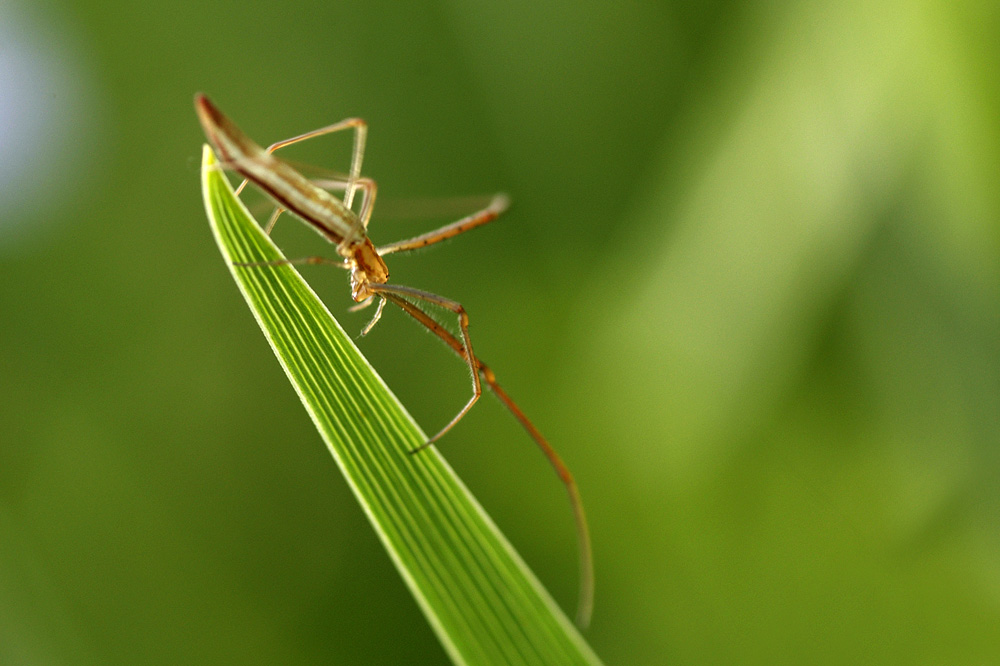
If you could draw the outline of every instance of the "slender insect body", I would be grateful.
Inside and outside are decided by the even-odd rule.
[[[257,186],[284,209],[300,218],[328,240],[338,246],[338,253],[348,258],[350,248],[364,242],[367,238],[365,229],[357,215],[331,194],[317,187],[284,162],[264,152],[265,158],[237,158],[232,161],[232,167]],[[325,220],[323,225],[316,224],[314,220]]]
[[[324,263],[337,265],[350,271],[351,295],[360,308],[379,300],[375,314],[361,333],[366,334],[378,321],[386,302],[392,302],[442,340],[467,364],[471,374],[473,394],[456,416],[414,453],[433,443],[455,426],[479,399],[485,383],[525,429],[544,454],[566,488],[573,511],[579,545],[580,569],[580,593],[577,621],[583,627],[589,623],[593,597],[592,557],[588,526],[575,480],[559,456],[522,411],[498,384],[494,374],[474,353],[468,328],[469,318],[464,307],[456,301],[414,288],[388,284],[389,273],[383,255],[418,249],[447,239],[496,219],[508,206],[506,195],[497,195],[486,208],[432,232],[377,248],[367,236],[367,226],[374,203],[376,188],[373,180],[359,176],[367,127],[363,120],[354,118],[275,144],[265,150],[246,136],[202,94],[195,97],[196,110],[206,135],[228,167],[240,173],[273,200],[278,207],[267,228],[268,233],[281,211],[291,212],[336,246],[342,261],[313,257],[296,261],[283,260],[269,265],[288,263]],[[276,149],[299,141],[348,128],[355,130],[355,143],[349,177],[339,180],[317,182],[345,192],[343,201],[303,176],[289,164],[271,154]],[[456,336],[427,312],[423,303],[451,312],[456,318],[462,335]],[[362,192],[360,212],[356,215],[350,206],[356,189]]]
[[[288,164],[272,155],[248,137],[226,117],[203,95],[196,97],[196,109],[207,136],[219,152],[226,165],[238,172],[258,187],[282,208],[294,214],[331,242],[337,244],[339,254],[350,259],[350,248],[363,243],[367,238],[365,227],[356,214],[330,193],[316,186]]]

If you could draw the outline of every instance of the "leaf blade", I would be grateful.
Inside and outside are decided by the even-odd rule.
[[[281,261],[282,255],[246,211],[222,173],[209,146],[204,147],[202,181],[206,210],[217,242],[233,276],[260,327],[396,567],[454,663],[485,664],[600,664],[599,660],[433,446],[415,456],[409,453],[427,439],[305,282],[291,266],[238,266],[234,264]]]

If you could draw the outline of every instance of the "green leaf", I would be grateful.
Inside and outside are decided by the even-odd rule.
[[[234,264],[282,261],[283,256],[250,216],[222,172],[211,149],[205,145],[202,172],[204,201],[214,234],[229,269],[292,384],[389,555],[451,659],[460,664],[600,664],[596,656],[433,446],[416,454],[408,453],[427,441],[423,433],[310,288],[291,266],[238,266]]]

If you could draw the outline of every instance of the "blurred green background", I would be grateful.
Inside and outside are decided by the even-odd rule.
[[[447,659],[364,519],[223,266],[203,214],[197,169],[203,139],[192,108],[192,94],[202,90],[262,144],[356,115],[371,123],[365,170],[381,186],[371,234],[384,244],[447,220],[405,219],[406,202],[508,191],[515,205],[499,222],[426,252],[392,258],[393,281],[451,296],[469,307],[476,349],[574,469],[589,509],[596,551],[597,603],[589,640],[608,664],[831,663],[1000,664],[1000,8],[996,2],[474,2],[124,2],[7,0],[0,13],[0,664],[441,664]],[[576,547],[563,490],[529,440],[495,400],[486,399],[439,446],[564,608],[575,605]],[[360,346],[426,430],[436,431],[468,397],[463,364],[399,312],[390,311]],[[349,332],[358,333],[369,315],[345,313],[350,298],[343,273],[315,266],[304,271]],[[287,150],[290,159],[346,170],[351,138],[339,135]],[[286,218],[275,234],[290,256],[332,251],[317,236]]]

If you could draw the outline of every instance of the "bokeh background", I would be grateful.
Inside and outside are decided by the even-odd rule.
[[[202,211],[197,168],[203,139],[192,108],[192,93],[204,92],[263,144],[357,114],[371,123],[365,171],[381,185],[371,235],[380,243],[415,234],[446,219],[406,218],[408,206],[505,190],[515,205],[501,221],[421,254],[392,257],[393,281],[447,294],[469,307],[477,350],[574,469],[589,509],[596,549],[597,605],[589,641],[609,664],[829,663],[1000,664],[1000,5],[990,1],[702,2],[240,1],[166,2],[4,0],[0,12],[0,658],[2,664],[441,664],[447,659],[364,519],[223,266]],[[439,446],[565,609],[575,605],[575,537],[562,489],[530,442],[496,400],[485,400]],[[426,430],[436,431],[468,396],[462,363],[399,312],[389,311],[361,347]],[[368,315],[352,313],[343,273],[317,266],[305,272],[349,332],[359,332]],[[351,138],[339,135],[287,150],[290,159],[346,170]],[[314,234],[286,219],[275,233],[291,257],[330,250]]]

